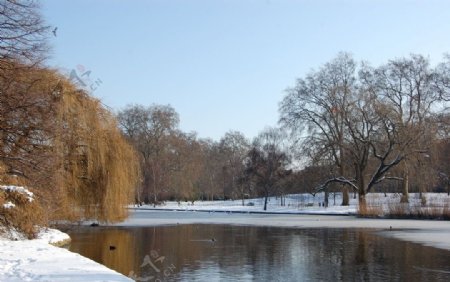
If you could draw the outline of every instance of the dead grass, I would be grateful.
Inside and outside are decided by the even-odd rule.
[[[384,207],[381,200],[374,196],[366,205],[358,207],[358,215],[362,217],[367,217],[371,218],[382,217],[402,219],[410,218],[415,219],[427,219],[450,220],[450,198],[446,199],[425,201],[427,200],[424,196],[416,202],[408,203],[401,203],[400,201],[390,202]]]
[[[37,225],[44,225],[43,214],[42,209],[36,200],[30,202],[27,196],[17,192],[0,190],[0,224],[8,229],[14,229],[26,235],[30,239],[35,238],[37,231]],[[15,206],[7,208],[2,204],[11,202]]]
[[[406,218],[425,219],[429,219],[450,220],[450,208],[449,200],[445,203],[431,203],[427,205],[423,205],[423,200],[420,201],[422,202],[415,205],[410,205],[402,203],[390,203],[386,216],[390,218]]]
[[[365,205],[363,205],[359,204],[357,213],[360,217],[375,218],[382,217],[384,213],[382,204],[378,196],[374,196],[369,199]]]
[[[361,217],[373,218],[382,217],[384,213],[383,211],[383,207],[381,205],[374,202],[370,202],[364,205],[359,205],[358,208],[357,215]]]

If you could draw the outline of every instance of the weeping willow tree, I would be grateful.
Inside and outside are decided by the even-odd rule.
[[[127,215],[126,206],[130,202],[139,177],[139,164],[134,151],[119,131],[115,118],[98,100],[79,90],[66,78],[51,70],[34,66],[25,67],[12,61],[4,62],[0,61],[0,185],[9,185],[24,186],[35,194],[35,200],[32,205],[14,198],[16,208],[7,210],[3,205],[12,199],[8,193],[0,193],[0,225],[7,225],[17,228],[32,237],[35,233],[35,225],[44,225],[49,221],[57,219],[77,220],[86,218],[112,222],[123,219]],[[7,63],[14,67],[2,68],[2,63]]]
[[[133,193],[138,181],[140,168],[135,151],[126,141],[119,130],[114,116],[102,105],[100,101],[77,89],[66,81],[62,86],[57,114],[58,132],[55,144],[55,151],[60,157],[61,162],[59,167],[62,185],[66,193],[66,205],[69,215],[73,218],[93,218],[106,222],[118,221],[124,219],[127,214],[126,205],[132,201]]]

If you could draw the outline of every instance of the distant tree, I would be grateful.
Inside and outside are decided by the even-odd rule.
[[[290,173],[288,169],[289,161],[289,157],[283,149],[282,142],[284,141],[284,137],[279,129],[271,128],[267,128],[256,137],[253,143],[245,161],[245,172],[251,180],[256,188],[261,191],[265,199],[264,202],[264,210],[267,210],[267,206],[268,198],[273,195],[281,179],[282,179]]]
[[[171,162],[173,165],[171,172],[170,190],[172,194],[178,201],[182,199],[194,201],[201,195],[200,179],[205,167],[201,145],[197,140],[196,135],[192,133],[190,134],[179,132],[174,138],[172,152],[172,158]]]
[[[312,72],[304,79],[298,79],[296,87],[288,89],[288,93],[280,105],[280,111],[281,115],[280,122],[284,127],[290,129],[292,133],[299,140],[304,139],[301,143],[303,153],[314,162],[326,159],[330,159],[339,168],[338,177],[347,177],[349,165],[344,145],[345,139],[345,119],[353,102],[356,89],[356,79],[355,75],[356,63],[348,53],[340,53],[338,57],[316,72]],[[344,185],[342,186],[343,198],[342,205],[349,205],[348,188]]]
[[[313,72],[304,79],[299,80],[296,87],[290,91],[281,104],[281,122],[296,133],[304,146],[311,148],[314,156],[325,161],[330,155],[340,169],[345,163],[344,175],[332,177],[325,181],[317,190],[322,190],[332,183],[342,183],[352,188],[359,193],[360,207],[365,206],[365,195],[376,185],[386,179],[407,180],[407,174],[403,178],[387,175],[393,169],[407,160],[414,154],[426,152],[425,140],[434,138],[433,127],[434,103],[447,95],[441,82],[447,80],[443,74],[429,68],[424,58],[412,56],[409,60],[396,60],[386,67],[373,69],[363,65],[357,78],[353,60],[349,56],[340,54],[337,59],[326,65],[318,72]],[[352,87],[343,87],[330,82],[340,81],[346,77],[343,81],[354,82],[345,84]],[[343,92],[341,88],[350,90]]]
[[[436,106],[442,99],[440,83],[443,79],[437,69],[431,68],[427,59],[419,55],[411,55],[410,58],[392,60],[387,64],[375,69],[367,68],[361,72],[361,77],[365,85],[365,89],[378,97],[390,113],[389,117],[394,125],[398,143],[408,144],[409,151],[405,150],[402,164],[403,170],[402,176],[403,180],[402,191],[403,195],[402,202],[408,202],[409,180],[409,171],[414,164],[414,160],[421,160],[420,154],[430,154],[430,145],[436,137],[433,128],[435,128],[433,116],[436,112]]]
[[[450,114],[447,113],[439,116],[438,119],[439,120],[438,137],[439,137],[433,148],[432,156],[431,158],[434,163],[434,166],[438,176],[438,179],[442,186],[447,189],[447,194],[450,195]]]
[[[224,180],[224,195],[232,196],[236,194],[240,196],[243,202],[244,200],[246,187],[240,179],[242,171],[244,170],[244,160],[248,151],[249,151],[250,145],[248,141],[242,133],[237,131],[228,131],[219,143],[219,148],[223,162],[222,169]]]
[[[172,146],[173,138],[178,129],[179,121],[178,113],[169,105],[155,105],[148,107],[137,105],[128,106],[119,112],[117,116],[123,132],[140,154],[143,179],[143,188],[142,195],[138,195],[138,202],[143,195],[145,203],[151,202],[155,204],[159,203],[159,196],[161,192],[169,189],[170,176],[170,172],[173,168],[173,163],[171,163]]]
[[[199,177],[199,189],[202,199],[211,200],[217,199],[221,192],[222,183],[221,178],[221,168],[223,164],[218,143],[212,140],[208,139],[204,139],[202,140],[198,140],[200,147],[202,156],[203,168]]]

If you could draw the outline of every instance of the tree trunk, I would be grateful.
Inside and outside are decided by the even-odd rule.
[[[347,186],[345,185],[343,185],[342,190],[342,206],[349,206],[349,191]]]
[[[347,186],[345,185],[343,185],[342,188],[342,206],[349,206],[349,191]],[[341,164],[339,169],[340,171],[341,177],[345,176],[344,175],[344,168],[341,159]]]
[[[156,206],[157,199],[156,188],[156,174],[154,168],[152,169],[153,175],[153,194],[154,200],[153,204],[155,208]]]
[[[266,186],[265,192],[265,196],[264,207],[264,211],[268,210],[267,209],[267,204],[269,195],[269,191],[267,187]]]
[[[325,193],[324,206],[327,207],[328,207],[329,199],[329,193],[327,188],[325,191]]]
[[[358,194],[359,212],[360,215],[365,215],[366,213],[367,207],[366,198],[366,194],[363,187]]]
[[[402,191],[401,203],[408,203],[409,201],[409,172],[407,166],[405,162],[403,172]]]
[[[357,171],[358,185],[359,190],[358,191],[359,214],[364,215],[366,212],[367,205],[366,202],[366,189],[365,184],[364,175],[363,171]]]

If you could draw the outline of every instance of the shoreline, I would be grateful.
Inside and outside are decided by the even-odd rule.
[[[77,253],[72,252],[67,249],[58,246],[66,244],[71,239],[68,235],[55,229],[45,228],[41,235],[39,234],[37,239],[28,240],[20,237],[18,233],[13,235],[10,239],[4,237],[0,238],[0,252],[2,255],[0,258],[0,281],[88,281],[111,281],[124,282],[133,280],[107,267]]]
[[[450,221],[436,220],[411,219],[360,218],[353,215],[346,215],[300,214],[276,214],[234,213],[219,212],[179,211],[145,210],[136,209],[131,212],[128,219],[120,223],[108,225],[108,226],[125,227],[136,227],[190,224],[220,224],[229,225],[252,226],[278,227],[285,228],[334,228],[338,229],[353,228],[370,229],[382,235],[405,241],[416,243],[445,250],[450,251]]]

